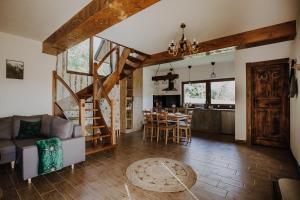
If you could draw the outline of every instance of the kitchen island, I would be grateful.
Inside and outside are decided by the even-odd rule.
[[[235,110],[233,109],[209,109],[193,108],[193,115],[191,124],[191,128],[193,131],[207,133],[228,134],[234,135],[235,131]]]

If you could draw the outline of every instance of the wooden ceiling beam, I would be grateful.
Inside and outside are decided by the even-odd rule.
[[[93,36],[118,23],[133,15],[150,6],[161,0],[92,0],[89,4],[80,11],[61,27],[43,42],[43,52],[48,54],[55,55]]]
[[[249,31],[241,33],[212,40],[200,43],[200,51],[197,53],[202,53],[235,46],[237,49],[241,49],[259,46],[280,42],[284,41],[293,40],[296,35],[296,21],[291,21],[289,22],[283,23],[271,26]],[[172,62],[183,59],[183,56],[178,55],[178,56],[169,55],[168,51],[164,51],[159,53],[153,54],[150,59],[148,59],[144,62],[143,67],[148,66]]]

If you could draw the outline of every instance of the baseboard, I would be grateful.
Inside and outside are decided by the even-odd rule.
[[[240,144],[247,144],[247,142],[248,141],[244,140],[235,139],[235,143]]]

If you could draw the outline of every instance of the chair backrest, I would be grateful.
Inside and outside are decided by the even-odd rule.
[[[156,115],[156,119],[159,125],[169,126],[168,125],[168,112],[157,112]]]
[[[153,122],[152,112],[147,110],[144,110],[143,113],[144,117],[144,121],[145,125],[147,122],[148,124]]]

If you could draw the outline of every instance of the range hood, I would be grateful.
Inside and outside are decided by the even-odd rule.
[[[168,87],[162,90],[165,91],[177,91],[177,90],[174,86],[174,80],[179,78],[179,74],[173,74],[173,69],[170,69],[170,71],[167,75],[161,76],[156,76],[152,77],[152,81],[159,81],[161,80],[166,81],[167,79],[168,83]]]

